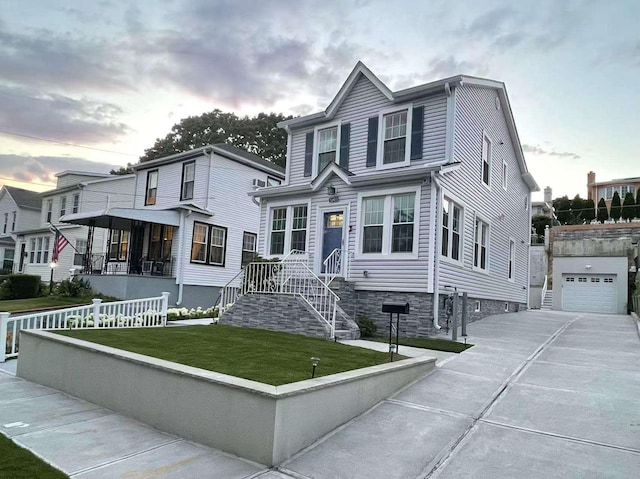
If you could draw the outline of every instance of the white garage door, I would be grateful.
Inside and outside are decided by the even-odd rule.
[[[563,274],[562,309],[566,311],[612,313],[617,313],[617,275],[591,275]]]

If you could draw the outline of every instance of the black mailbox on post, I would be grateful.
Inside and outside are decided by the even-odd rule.
[[[386,313],[409,314],[410,310],[410,303],[394,302],[384,302],[382,306],[382,313]]]

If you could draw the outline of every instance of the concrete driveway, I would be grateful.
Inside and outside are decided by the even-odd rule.
[[[300,478],[506,478],[637,477],[640,470],[640,340],[631,318],[623,316],[559,313],[545,311],[498,315],[470,325],[468,341],[477,345],[464,353],[444,360],[435,372],[334,431],[274,470],[160,432],[107,410],[0,372],[0,431],[76,478],[168,478],[199,477],[282,479]],[[180,405],[167,405],[167,414],[179,414]]]
[[[280,471],[296,477],[323,478],[501,478],[640,477],[640,341],[631,317],[543,311],[498,315],[470,325],[468,341],[477,345],[443,365],[430,375],[337,430],[281,466]]]

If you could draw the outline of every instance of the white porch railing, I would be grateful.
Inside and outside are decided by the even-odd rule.
[[[53,330],[76,329],[151,327],[166,326],[169,292],[163,292],[162,296],[158,297],[103,303],[101,299],[93,299],[91,305],[76,307],[17,316],[12,316],[5,312],[0,313],[0,341],[3,337],[6,345],[3,349],[0,345],[0,363],[9,358],[17,357],[19,348],[18,335],[21,330]]]
[[[546,294],[548,287],[548,275],[545,275],[541,293],[541,307],[544,302]]]
[[[342,276],[346,279],[349,279],[350,258],[348,250],[338,249],[334,249],[330,254],[323,262],[323,274],[325,278],[325,282],[328,286],[337,276]]]
[[[339,298],[309,267],[307,254],[290,254],[279,262],[257,262],[249,264],[229,282],[226,286],[222,288],[220,300],[220,315],[229,308],[241,297],[248,294],[275,294],[296,295],[302,298],[313,310],[317,312],[330,328],[331,333],[330,337],[334,338],[337,306]]]

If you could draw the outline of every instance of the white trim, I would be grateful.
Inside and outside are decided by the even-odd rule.
[[[508,165],[506,161],[507,160],[503,160],[502,177],[502,186],[505,191],[509,190],[508,189]]]
[[[376,165],[376,170],[382,170],[410,166],[412,126],[412,121],[413,103],[407,103],[402,105],[396,105],[380,110],[378,116],[378,131]],[[401,162],[386,164],[383,163],[384,151],[384,134],[385,132],[384,117],[391,114],[404,111],[407,110],[407,119],[405,139],[405,160]]]
[[[438,208],[436,198],[437,189],[432,176],[430,182],[430,215],[429,219],[430,223],[429,228],[429,249],[427,275],[427,293],[434,293],[435,271],[435,263],[437,244],[437,233],[438,225],[437,218]]]
[[[319,135],[320,131],[329,129],[336,128],[336,154],[335,163],[339,165],[341,138],[341,130],[342,120],[337,120],[332,122],[322,124],[314,127],[314,138],[312,158],[312,177],[314,178],[318,175],[319,159],[318,157],[319,153]]]
[[[485,186],[491,192],[492,181],[493,159],[493,142],[491,138],[485,130],[482,131],[481,154],[481,184]],[[488,142],[487,156],[488,170],[488,183],[484,183],[484,165],[485,161],[484,154],[484,144],[485,138]]]
[[[457,88],[453,88],[452,94],[447,97],[447,105],[446,128],[445,157],[446,160],[450,162],[454,161],[454,146],[455,124],[456,100],[456,94]]]
[[[311,199],[304,201],[280,201],[267,204],[266,219],[267,217],[266,236],[264,243],[264,257],[269,258],[280,257],[287,254],[291,249],[291,238],[293,214],[293,208],[297,206],[307,206],[307,219],[305,243],[305,252],[309,254],[311,207]],[[273,210],[278,208],[287,208],[285,228],[284,249],[282,254],[270,254],[272,226],[272,216]]]
[[[361,259],[396,259],[400,260],[409,259],[418,259],[420,220],[420,213],[421,185],[402,187],[388,189],[372,190],[358,193],[357,200],[356,242],[355,245],[354,258]],[[415,193],[414,210],[413,249],[412,253],[391,252],[391,246],[393,205],[391,200],[392,196],[405,193]],[[383,240],[382,249],[382,253],[362,253],[363,225],[363,199],[371,197],[384,197]]]
[[[451,239],[451,228],[449,228],[450,232],[450,236],[448,244],[449,246],[447,256],[442,255],[440,251],[440,256],[441,260],[454,265],[460,266],[464,266],[464,245],[465,236],[464,232],[465,228],[465,213],[466,207],[464,203],[453,194],[443,188],[442,206],[438,210],[438,221],[439,225],[438,234],[442,235],[443,219],[443,205],[445,198],[447,199],[459,207],[461,211],[460,224],[459,259],[455,260],[449,256],[452,244]]]
[[[292,145],[292,134],[290,128],[287,126],[285,129],[287,133],[287,140],[286,157],[285,174],[285,178],[282,184],[288,186],[290,182],[291,167]]]
[[[517,244],[515,238],[509,236],[509,245],[507,251],[508,256],[507,261],[507,277],[508,281],[513,283],[515,282],[516,270],[515,266],[516,264],[516,259],[517,255],[516,250]],[[511,277],[509,277],[509,263],[511,263]],[[513,251],[511,251],[511,244],[513,244]]]
[[[472,270],[485,274],[489,274],[490,270],[490,263],[491,225],[489,221],[484,217],[476,212],[474,216],[473,227],[473,232],[472,261]],[[486,243],[486,250],[485,267],[484,269],[479,266],[475,266],[475,258],[476,260],[475,250],[476,224],[478,220],[485,224],[487,228]],[[481,236],[480,239],[481,242]]]
[[[324,225],[324,213],[331,212],[342,211],[344,216],[342,236],[342,244],[341,246],[343,250],[348,249],[348,242],[350,203],[339,203],[341,204],[318,205],[316,209],[316,220],[314,262],[314,270],[318,276],[321,272],[323,259],[322,257]]]
[[[316,191],[325,183],[332,173],[339,177],[346,185],[352,185],[349,176],[339,167],[336,162],[328,167],[322,172],[320,176],[316,177],[311,183],[311,191]]]

